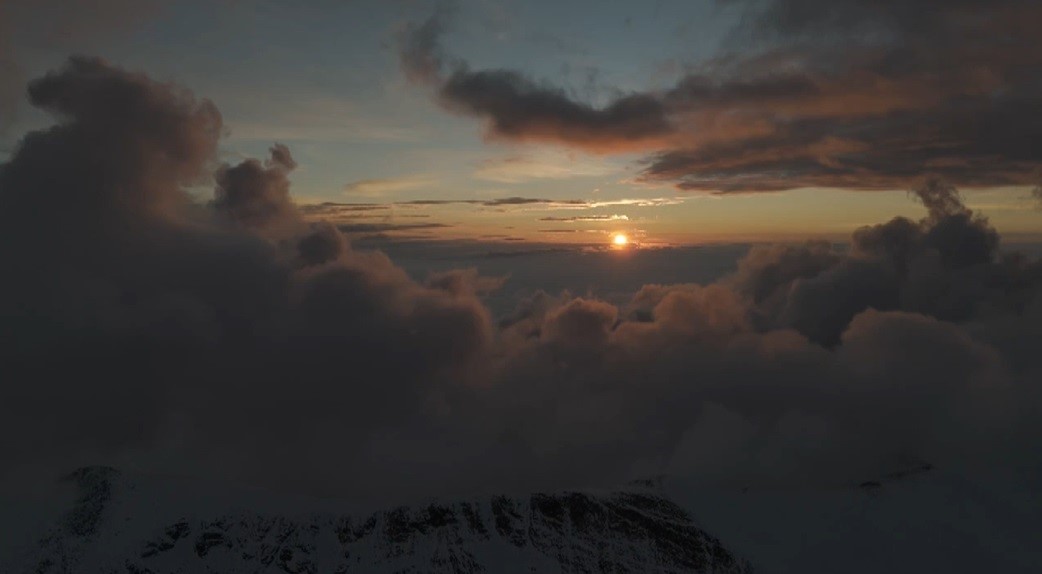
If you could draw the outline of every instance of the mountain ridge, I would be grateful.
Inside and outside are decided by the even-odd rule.
[[[683,509],[665,498],[652,484],[633,484],[615,490],[542,492],[519,496],[495,495],[452,501],[433,501],[368,513],[324,512],[283,513],[234,509],[177,509],[177,501],[161,501],[140,478],[136,480],[110,467],[83,467],[67,477],[78,493],[71,507],[54,527],[25,553],[21,571],[37,574],[70,574],[76,572],[162,574],[188,572],[247,572],[301,574],[364,572],[650,572],[748,573],[750,566],[697,526]],[[137,514],[166,514],[158,523],[146,524]],[[163,511],[156,510],[161,502],[167,505]]]

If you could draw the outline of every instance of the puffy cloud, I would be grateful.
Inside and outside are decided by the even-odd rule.
[[[508,277],[488,277],[479,275],[477,269],[471,268],[469,269],[459,269],[430,274],[426,282],[427,287],[438,289],[457,295],[489,294],[502,288]]]
[[[730,276],[711,284],[647,285],[621,307],[595,298],[537,292],[496,326],[480,296],[504,285],[471,269],[437,273],[418,283],[382,253],[355,249],[335,225],[304,217],[289,195],[292,154],[276,144],[268,160],[220,166],[216,159],[222,124],[216,107],[184,90],[95,60],[73,59],[62,69],[30,84],[33,101],[56,116],[55,126],[26,135],[0,173],[0,253],[6,272],[0,293],[6,383],[0,390],[0,434],[20,439],[0,443],[0,474],[18,469],[110,461],[162,472],[215,475],[269,486],[364,497],[400,497],[457,491],[602,483],[672,470],[725,481],[858,481],[914,459],[947,465],[1031,460],[1038,453],[1038,321],[1042,307],[1042,265],[1025,257],[999,256],[995,231],[940,183],[919,193],[930,214],[919,222],[902,218],[856,231],[848,248],[821,243],[755,247]],[[215,199],[199,203],[186,191],[211,177]],[[507,197],[503,206],[542,201]]]
[[[343,234],[334,226],[324,221],[313,225],[311,233],[303,235],[297,244],[298,255],[304,265],[318,265],[339,259],[342,254],[347,251],[348,247],[347,241]]]
[[[617,309],[612,305],[598,301],[588,301],[581,298],[576,298],[549,312],[544,322],[541,337],[551,343],[566,346],[601,346],[607,341],[616,320]]]
[[[4,391],[4,434],[30,430],[34,439],[4,446],[5,465],[56,458],[123,456],[138,446],[140,459],[156,465],[228,467],[245,476],[257,473],[276,483],[297,473],[269,458],[276,455],[316,471],[323,462],[301,440],[347,451],[364,448],[376,427],[414,418],[452,384],[492,335],[488,313],[472,295],[422,287],[380,254],[352,251],[343,235],[330,224],[306,223],[289,197],[288,175],[295,164],[287,148],[276,144],[269,160],[217,166],[216,155],[222,123],[215,106],[183,90],[95,60],[71,59],[65,68],[31,83],[32,102],[57,116],[56,126],[25,135],[9,162],[0,166],[0,252],[12,276],[4,285],[2,309],[6,345],[2,352],[14,385]],[[212,203],[194,203],[186,189],[204,181],[212,173],[216,186]],[[350,474],[346,460],[322,475],[327,487]]]
[[[134,219],[143,210],[150,216],[164,217],[188,199],[180,185],[201,182],[207,173],[222,124],[220,115],[210,101],[199,101],[177,90],[161,88],[141,74],[115,71],[96,59],[73,58],[61,73],[51,73],[28,84],[29,101],[62,120],[48,131],[28,134],[17,151],[19,161],[10,161],[4,168],[5,187],[15,190],[6,194],[9,201],[26,202],[19,210],[37,202],[40,208],[60,203],[63,210],[49,210],[53,216],[68,212],[74,220],[89,222],[91,214],[100,215],[102,210]],[[49,164],[56,167],[61,158],[67,161],[57,173],[43,174]]]
[[[271,157],[263,164],[253,158],[234,166],[223,165],[215,174],[216,186],[213,207],[218,216],[248,228],[267,229],[298,225],[302,222],[299,212],[290,198],[288,174],[297,166],[285,145],[277,144],[270,151]]]

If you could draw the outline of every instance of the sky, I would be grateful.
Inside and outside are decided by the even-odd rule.
[[[25,101],[24,82],[60,66],[70,54],[88,55],[189,88],[216,103],[223,117],[222,158],[262,156],[274,142],[289,146],[298,164],[291,177],[298,203],[375,204],[365,211],[328,208],[359,229],[406,237],[605,245],[620,231],[645,247],[716,242],[791,240],[811,235],[841,241],[856,228],[895,214],[920,217],[923,210],[907,193],[935,175],[960,188],[968,206],[982,211],[1005,236],[1032,242],[1042,237],[1042,216],[1031,193],[1038,178],[1037,49],[1030,28],[1016,24],[1036,15],[1030,2],[1006,2],[979,19],[973,2],[917,4],[916,8],[845,1],[823,10],[808,2],[677,1],[633,2],[390,1],[326,2],[77,2],[4,0],[4,83],[0,106],[0,153],[10,153],[24,132],[52,121]]]
[[[0,489],[94,464],[307,494],[393,503],[425,496],[599,486],[664,474],[694,485],[824,489],[930,465],[956,476],[1005,471],[1026,485],[1042,485],[1042,273],[1037,182],[1042,136],[1038,2],[1022,0],[891,1],[725,0],[709,3],[494,3],[28,2],[1,0],[3,156],[0,160],[0,363]],[[623,249],[609,246],[619,231],[632,239]]]

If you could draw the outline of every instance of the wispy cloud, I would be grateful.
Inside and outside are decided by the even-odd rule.
[[[478,208],[560,210],[580,210],[618,206],[643,207],[655,207],[682,204],[686,197],[625,198],[601,200],[583,199],[558,199],[512,196],[503,198],[487,199],[420,199],[381,203],[347,203],[327,202],[304,206],[303,210],[308,216],[325,217],[377,210],[391,210],[395,208],[417,208],[456,205],[468,205]],[[602,219],[625,219],[626,215],[601,215],[592,217]],[[385,180],[367,180],[361,183]]]
[[[670,205],[678,205],[684,202],[686,198],[682,197],[660,197],[656,198],[628,198],[609,200],[600,200],[587,202],[588,207],[592,208],[610,206],[652,207]]]
[[[594,222],[617,221],[627,221],[630,219],[627,215],[612,214],[610,215],[595,215],[567,217],[550,216],[539,218],[539,221],[550,222]]]
[[[367,179],[355,181],[345,185],[343,192],[347,195],[369,197],[378,197],[399,192],[429,187],[437,183],[437,179],[428,175],[411,175],[400,177]]]
[[[397,231],[410,231],[436,229],[451,227],[452,226],[444,223],[404,223],[383,222],[379,223],[349,223],[341,224],[337,226],[339,230],[345,233],[367,233]]]
[[[535,155],[518,155],[501,158],[484,160],[472,176],[478,179],[502,183],[520,183],[533,180],[546,179],[567,179],[581,177],[607,176],[617,171],[616,167],[602,159],[581,155],[573,152],[565,153],[545,151]]]

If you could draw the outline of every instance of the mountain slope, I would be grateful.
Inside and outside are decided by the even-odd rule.
[[[737,573],[749,571],[747,564],[734,556],[713,537],[694,526],[685,512],[652,489],[637,487],[613,491],[498,496],[449,503],[437,502],[357,515],[335,512],[274,512],[187,501],[180,503],[141,479],[134,479],[109,468],[91,467],[69,475],[78,490],[75,501],[59,523],[23,556],[18,571],[51,574],[82,572],[122,572],[133,574],[270,572],[296,574],[366,572],[674,572]]]

